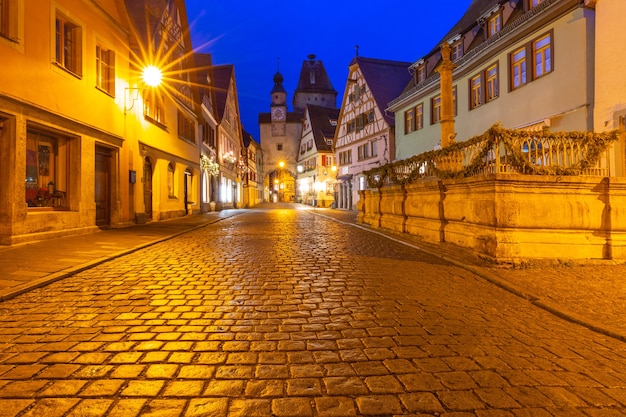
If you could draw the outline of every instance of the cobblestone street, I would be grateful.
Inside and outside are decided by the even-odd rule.
[[[459,267],[388,238],[302,210],[271,207],[267,209],[248,210],[95,267],[0,303],[0,416],[147,416],[338,417],[361,416],[519,416],[626,416],[626,343],[561,319]]]

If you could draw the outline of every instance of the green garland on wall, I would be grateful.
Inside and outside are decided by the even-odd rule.
[[[558,175],[563,176],[580,175],[587,169],[596,165],[602,153],[606,151],[610,144],[618,139],[620,132],[616,130],[600,133],[580,131],[568,132],[549,132],[545,130],[538,132],[503,128],[498,123],[481,135],[475,136],[464,142],[456,142],[443,149],[431,151],[365,171],[370,188],[381,188],[385,183],[398,184],[405,184],[413,182],[423,177],[419,167],[428,166],[429,171],[438,179],[448,179],[470,177],[483,170],[485,162],[493,149],[497,149],[497,144],[504,145],[505,155],[498,156],[517,173],[532,175]],[[523,149],[522,143],[538,144],[540,148],[551,149],[565,143],[577,149],[580,157],[577,163],[569,166],[552,165],[548,166],[534,163],[528,160],[528,155]],[[464,148],[481,145],[481,149],[468,164],[460,166]],[[455,167],[455,169],[444,169],[446,165]]]

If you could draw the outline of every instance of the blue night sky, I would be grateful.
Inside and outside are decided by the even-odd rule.
[[[334,87],[338,92],[337,107],[340,107],[350,62],[355,55],[355,45],[359,45],[359,56],[380,59],[414,62],[430,51],[463,15],[472,0],[408,0],[396,0],[353,2],[334,0],[295,1],[291,0],[240,0],[216,2],[204,0],[185,0],[194,48],[197,52],[211,53],[215,65],[234,64],[242,122],[245,129],[259,142],[258,113],[269,112],[270,92],[273,87],[273,77],[278,67],[283,76],[289,111],[302,64],[309,54],[315,54],[323,63]]]

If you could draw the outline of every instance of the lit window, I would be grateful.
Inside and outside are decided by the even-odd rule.
[[[164,104],[163,99],[156,89],[152,88],[146,90],[146,93],[144,99],[144,116],[149,119],[162,125],[166,124],[165,123],[164,112]]]
[[[115,92],[115,56],[113,51],[107,49],[100,45],[96,45],[96,86],[100,89],[113,96]]]
[[[519,49],[515,51],[511,54],[511,64],[512,86],[513,89],[518,88],[526,84],[527,81],[526,76],[526,51],[525,47]]]
[[[490,17],[487,22],[487,33],[488,37],[491,37],[501,30],[501,17],[500,13],[496,13],[496,14]]]
[[[26,150],[25,198],[28,207],[66,207],[68,202],[67,195],[68,187],[69,161],[70,151],[69,153],[70,140],[61,136],[28,129],[27,133]]]
[[[543,3],[544,0],[531,0],[531,8],[532,8],[536,7],[542,3]]]
[[[421,103],[416,106],[415,111],[415,120],[416,130],[422,129],[423,127],[423,103]]]
[[[479,74],[470,79],[470,108],[472,109],[477,107],[483,104],[483,93],[482,74]]]
[[[61,15],[56,15],[56,54],[55,58],[58,65],[77,75],[82,75],[82,36],[80,27],[68,19]]]
[[[457,41],[451,45],[451,60],[454,61],[462,57],[463,55],[463,48],[462,41]]]
[[[499,96],[498,65],[493,65],[486,70],[486,101],[488,102],[493,100]]]
[[[535,79],[540,77],[552,71],[551,58],[551,38],[550,33],[544,36],[533,42],[534,73],[533,75]]]

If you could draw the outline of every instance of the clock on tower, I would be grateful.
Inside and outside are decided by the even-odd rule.
[[[271,112],[271,116],[273,121],[285,121],[286,117],[286,111],[284,107],[273,107]]]

